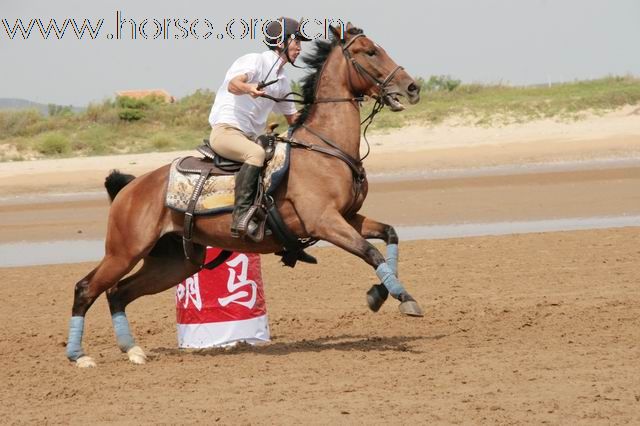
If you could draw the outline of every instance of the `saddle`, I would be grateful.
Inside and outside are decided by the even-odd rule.
[[[203,155],[203,158],[191,157],[184,157],[178,165],[178,170],[183,173],[197,173],[202,170],[210,169],[215,175],[235,174],[241,167],[243,163],[225,158],[214,152],[209,143],[209,139],[204,139],[202,145],[196,148],[199,153]],[[256,142],[266,151],[265,164],[273,158],[275,141],[269,141],[270,135],[262,135],[257,138]]]
[[[232,190],[233,176],[243,164],[223,157],[214,152],[206,138],[196,150],[204,157],[200,158],[190,156],[175,160],[172,169],[191,180],[192,184],[187,186],[193,188],[188,200],[183,199],[180,207],[170,198],[172,194],[170,190],[167,191],[167,206],[184,213],[184,224],[183,245],[185,256],[194,262],[193,223],[194,216],[227,212],[233,209],[233,194]],[[307,263],[317,263],[316,259],[304,252],[305,248],[317,241],[309,239],[299,240],[285,224],[270,194],[281,179],[273,179],[276,172],[282,175],[288,170],[288,163],[274,173],[271,161],[274,157],[278,138],[274,132],[278,124],[270,124],[268,133],[258,137],[256,141],[265,151],[265,166],[262,172],[263,178],[259,180],[257,195],[250,210],[251,214],[246,236],[255,242],[261,242],[265,235],[273,235],[283,244],[284,250],[275,254],[282,256],[282,263],[293,268],[298,260]],[[201,199],[205,186],[215,187],[217,183],[219,187],[227,186],[221,191],[226,192],[215,199],[228,206],[210,209]],[[209,180],[213,176],[218,177],[216,183]],[[264,171],[268,170],[267,177]],[[172,180],[170,177],[169,188]],[[286,156],[288,161],[288,150]]]

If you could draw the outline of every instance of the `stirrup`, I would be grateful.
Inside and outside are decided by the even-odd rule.
[[[266,227],[266,211],[258,204],[253,204],[241,218],[236,228],[231,227],[231,236],[234,238],[241,238],[245,237],[255,242],[260,242],[264,239]]]
[[[266,225],[266,221],[267,215],[266,210],[259,205],[253,205],[247,213],[247,216],[249,216],[245,232],[245,236],[251,240],[258,243],[263,241],[265,235]]]

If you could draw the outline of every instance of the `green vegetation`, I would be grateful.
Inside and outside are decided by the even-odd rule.
[[[559,120],[574,120],[579,119],[589,112],[600,114],[627,105],[634,105],[640,103],[640,79],[632,77],[611,77],[595,80],[540,86],[515,87],[500,85],[463,84],[446,76],[432,78],[422,84],[425,89],[421,93],[421,101],[415,106],[407,105],[407,109],[401,113],[393,113],[385,108],[377,117],[371,129],[390,127],[400,127],[410,124],[437,124],[450,117],[457,117],[468,123],[483,126],[524,122],[552,117]],[[365,111],[370,111],[371,105]]]
[[[70,115],[73,113],[72,108],[71,106],[64,106],[52,104],[48,104],[48,115],[50,116],[63,115]]]
[[[82,112],[74,113],[68,108],[59,109],[55,107],[50,108],[56,112],[47,117],[34,110],[13,111],[9,110],[0,110],[0,149],[0,161],[19,159],[146,152],[191,149],[209,133],[208,115],[215,95],[209,91],[198,91],[172,104],[164,103],[161,99],[152,97],[142,99],[120,98],[90,105]]]
[[[120,98],[89,105],[83,112],[74,112],[68,107],[50,106],[48,118],[35,110],[0,110],[0,161],[36,158],[193,149],[209,132],[208,115],[215,95],[203,89],[172,103],[164,103],[160,98],[150,97],[142,99]],[[596,80],[541,86],[513,87],[502,85],[464,84],[448,76],[433,76],[427,80],[419,79],[423,88],[420,104],[409,106],[403,113],[392,113],[386,108],[377,116],[371,129],[397,128],[410,124],[433,125],[451,117],[459,118],[468,123],[482,126],[520,122],[552,117],[561,120],[576,120],[590,112],[598,114],[626,105],[640,104],[640,79],[629,77],[612,77]],[[362,110],[363,117],[367,115],[373,103],[368,101]],[[284,118],[273,116],[282,125],[279,130],[286,129]]]
[[[70,153],[71,151],[71,147],[69,141],[63,135],[55,133],[51,133],[43,136],[40,140],[37,145],[37,151],[46,156],[58,156]]]

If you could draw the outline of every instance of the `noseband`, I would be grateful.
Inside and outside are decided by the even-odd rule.
[[[375,76],[357,61],[348,50],[352,43],[360,37],[365,37],[365,34],[355,34],[342,48],[343,54],[348,63],[351,63],[357,74],[373,83],[379,89],[379,96],[371,96],[378,99],[376,100],[382,104],[385,97],[398,92],[389,92],[387,87],[398,71],[405,69],[399,65],[390,72],[384,80],[381,80]],[[363,102],[364,96],[360,95],[352,98],[318,98],[314,97],[313,103],[355,102]],[[287,102],[303,104],[307,104],[304,100],[294,99],[289,99],[288,96],[292,94],[300,96],[297,92],[289,92],[282,98],[277,98],[265,94],[260,96],[278,102]],[[279,81],[275,79],[269,82],[261,81],[258,85],[258,91]],[[351,75],[349,72],[348,77],[351,92],[355,93],[351,79]]]
[[[322,147],[290,138],[283,138],[277,137],[276,140],[290,144],[291,146],[319,152],[335,157],[343,161],[351,168],[354,178],[355,193],[359,194],[362,189],[361,186],[366,174],[361,162],[370,154],[370,145],[367,139],[367,131],[374,118],[384,107],[386,97],[395,93],[388,90],[388,85],[397,73],[404,68],[398,65],[382,80],[376,77],[356,60],[348,49],[358,37],[364,37],[364,34],[356,34],[341,48],[347,64],[351,63],[357,74],[373,83],[377,87],[379,92],[376,96],[372,96],[376,101],[371,112],[360,124],[367,123],[364,129],[363,136],[364,140],[367,145],[367,153],[360,159],[354,158],[344,151],[333,141],[302,123],[301,126],[324,142],[330,147]],[[358,95],[352,98],[318,98],[314,96],[314,104],[322,103],[347,102],[361,102],[365,99],[363,95]],[[308,104],[303,100],[283,98],[276,98],[265,94],[261,96],[276,102],[290,102]],[[351,93],[355,95],[350,72],[347,73]],[[263,82],[258,86],[261,89],[276,82],[275,80],[270,82]]]

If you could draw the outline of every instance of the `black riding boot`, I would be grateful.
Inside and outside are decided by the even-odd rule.
[[[257,193],[257,187],[262,168],[260,167],[244,163],[236,175],[235,188],[235,206],[232,215],[231,236],[237,239],[245,233],[250,218],[246,217],[249,210],[253,203]]]

